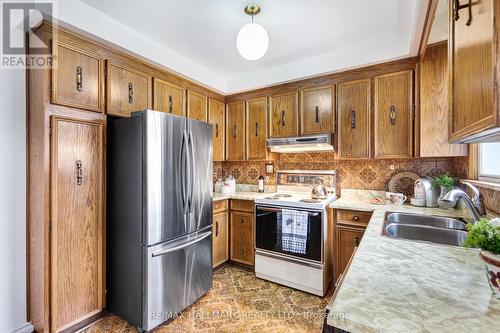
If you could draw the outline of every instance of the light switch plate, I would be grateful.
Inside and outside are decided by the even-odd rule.
[[[266,167],[266,173],[270,174],[274,173],[274,168],[273,164],[267,164]]]

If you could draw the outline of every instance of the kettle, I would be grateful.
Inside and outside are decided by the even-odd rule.
[[[312,189],[311,195],[312,199],[323,199],[327,198],[328,194],[327,189],[323,186],[324,180],[322,177],[317,177],[315,180],[315,184]]]

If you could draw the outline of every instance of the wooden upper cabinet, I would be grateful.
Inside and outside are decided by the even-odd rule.
[[[246,156],[247,160],[266,160],[267,156],[266,142],[267,136],[267,107],[268,109],[267,97],[264,97],[247,101],[246,118]]]
[[[419,143],[420,157],[467,156],[467,146],[459,144],[449,144],[448,139],[448,97],[447,43],[441,43],[427,48],[423,60],[420,65],[420,124]]]
[[[224,103],[220,102],[216,100],[210,99],[209,102],[209,121],[213,126],[213,161],[224,161],[224,155],[225,133],[225,113],[224,111],[225,107]]]
[[[300,102],[301,135],[305,135],[323,133],[335,133],[333,99],[334,90],[332,86],[328,86],[326,87],[321,87],[302,90],[300,93],[300,97],[301,103]]]
[[[107,61],[107,113],[112,115],[123,116],[129,116],[131,112],[144,110],[151,108],[151,77],[146,74],[113,62]]]
[[[408,70],[399,72],[387,74],[375,77],[375,89],[374,93],[375,103],[374,118],[375,158],[401,158],[412,157],[413,143],[413,135],[412,131],[413,127],[412,74],[412,70]]]
[[[450,111],[449,138],[450,142],[480,142],[490,140],[500,141],[500,101],[498,97],[498,92],[500,72],[500,41],[498,37],[500,14],[500,2],[495,0],[474,1],[472,4],[470,25],[466,25],[469,18],[468,1],[459,1],[465,8],[459,10],[459,19],[455,20],[456,1],[449,0],[450,16],[449,56],[450,62]]]
[[[104,191],[103,138],[104,134],[102,123],[73,120],[62,118],[52,117],[51,154],[51,218],[52,225],[50,235],[50,298],[51,328],[43,331],[59,332],[88,318],[104,308],[104,292],[105,288],[104,277],[104,224],[103,195]]]
[[[292,92],[290,93],[275,95],[270,97],[270,137],[290,137],[298,135],[298,92]]]
[[[176,115],[183,116],[186,114],[185,109],[186,102],[185,95],[185,90],[184,88],[167,82],[157,78],[153,78],[153,110],[161,111]]]
[[[208,121],[208,112],[207,108],[208,106],[207,101],[207,97],[201,94],[188,90],[187,96],[188,100],[187,113],[188,118],[203,121]]]
[[[235,102],[233,103],[227,104],[226,115],[226,160],[232,161],[230,160],[240,161],[245,159],[245,107],[244,102]]]
[[[351,159],[362,159],[371,157],[370,131],[371,123],[371,83],[370,79],[360,80],[342,83],[337,86],[337,114],[338,112],[337,152],[338,158]]]
[[[55,104],[100,112],[104,112],[103,89],[103,79],[102,62],[100,58],[94,54],[55,41],[53,46],[54,54],[54,64],[52,72],[52,89],[51,102]]]

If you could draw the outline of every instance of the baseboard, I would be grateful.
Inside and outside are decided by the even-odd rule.
[[[34,327],[31,323],[27,323],[25,324],[19,328],[11,332],[12,333],[30,333],[34,331]]]

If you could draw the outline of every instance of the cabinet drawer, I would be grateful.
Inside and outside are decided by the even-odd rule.
[[[219,201],[214,201],[213,204],[213,212],[214,214],[228,210],[228,200],[221,200]]]
[[[338,224],[342,224],[353,225],[362,227],[366,227],[370,219],[372,214],[369,212],[360,211],[342,210],[338,210],[337,214],[337,218]]]
[[[247,212],[249,212],[253,213],[254,209],[254,202],[251,200],[231,200],[231,210]]]

